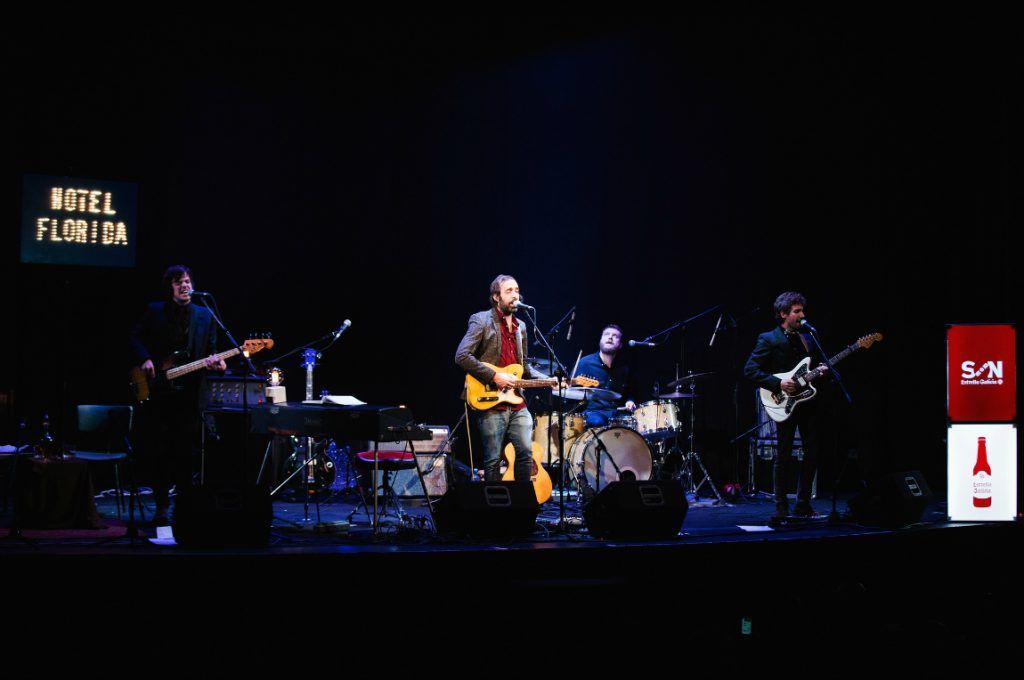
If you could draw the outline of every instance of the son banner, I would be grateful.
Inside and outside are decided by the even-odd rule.
[[[1011,324],[956,324],[947,327],[947,411],[950,422],[1009,422],[1016,420],[1016,402],[1015,327]]]

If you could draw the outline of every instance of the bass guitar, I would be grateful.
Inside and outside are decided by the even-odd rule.
[[[176,365],[187,358],[187,352],[178,351],[156,363],[156,376],[150,379],[139,365],[129,370],[129,381],[137,403],[146,402],[152,395],[174,390],[173,380],[198,371],[205,367],[205,358],[180,365]],[[234,348],[214,355],[217,360],[224,360],[243,353],[247,356],[273,347],[274,341],[268,338],[252,338],[245,341],[241,347]]]

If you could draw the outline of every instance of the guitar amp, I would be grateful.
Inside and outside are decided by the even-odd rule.
[[[262,404],[266,402],[265,391],[267,382],[264,377],[256,376],[250,376],[244,380],[242,376],[228,375],[209,377],[207,381],[210,397],[209,408],[224,408],[241,409],[243,405],[243,394],[247,394],[247,405],[252,406]]]

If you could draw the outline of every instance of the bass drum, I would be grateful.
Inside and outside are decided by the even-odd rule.
[[[646,440],[635,431],[624,427],[612,426],[588,430],[574,441],[569,454],[569,464],[570,474],[581,496],[587,501],[611,482],[623,480],[650,480],[652,473],[652,452]]]

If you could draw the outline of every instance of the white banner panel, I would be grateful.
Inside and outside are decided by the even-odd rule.
[[[1010,521],[1014,519],[1017,507],[1017,437],[1015,424],[953,424],[948,429],[948,516],[955,521]]]

